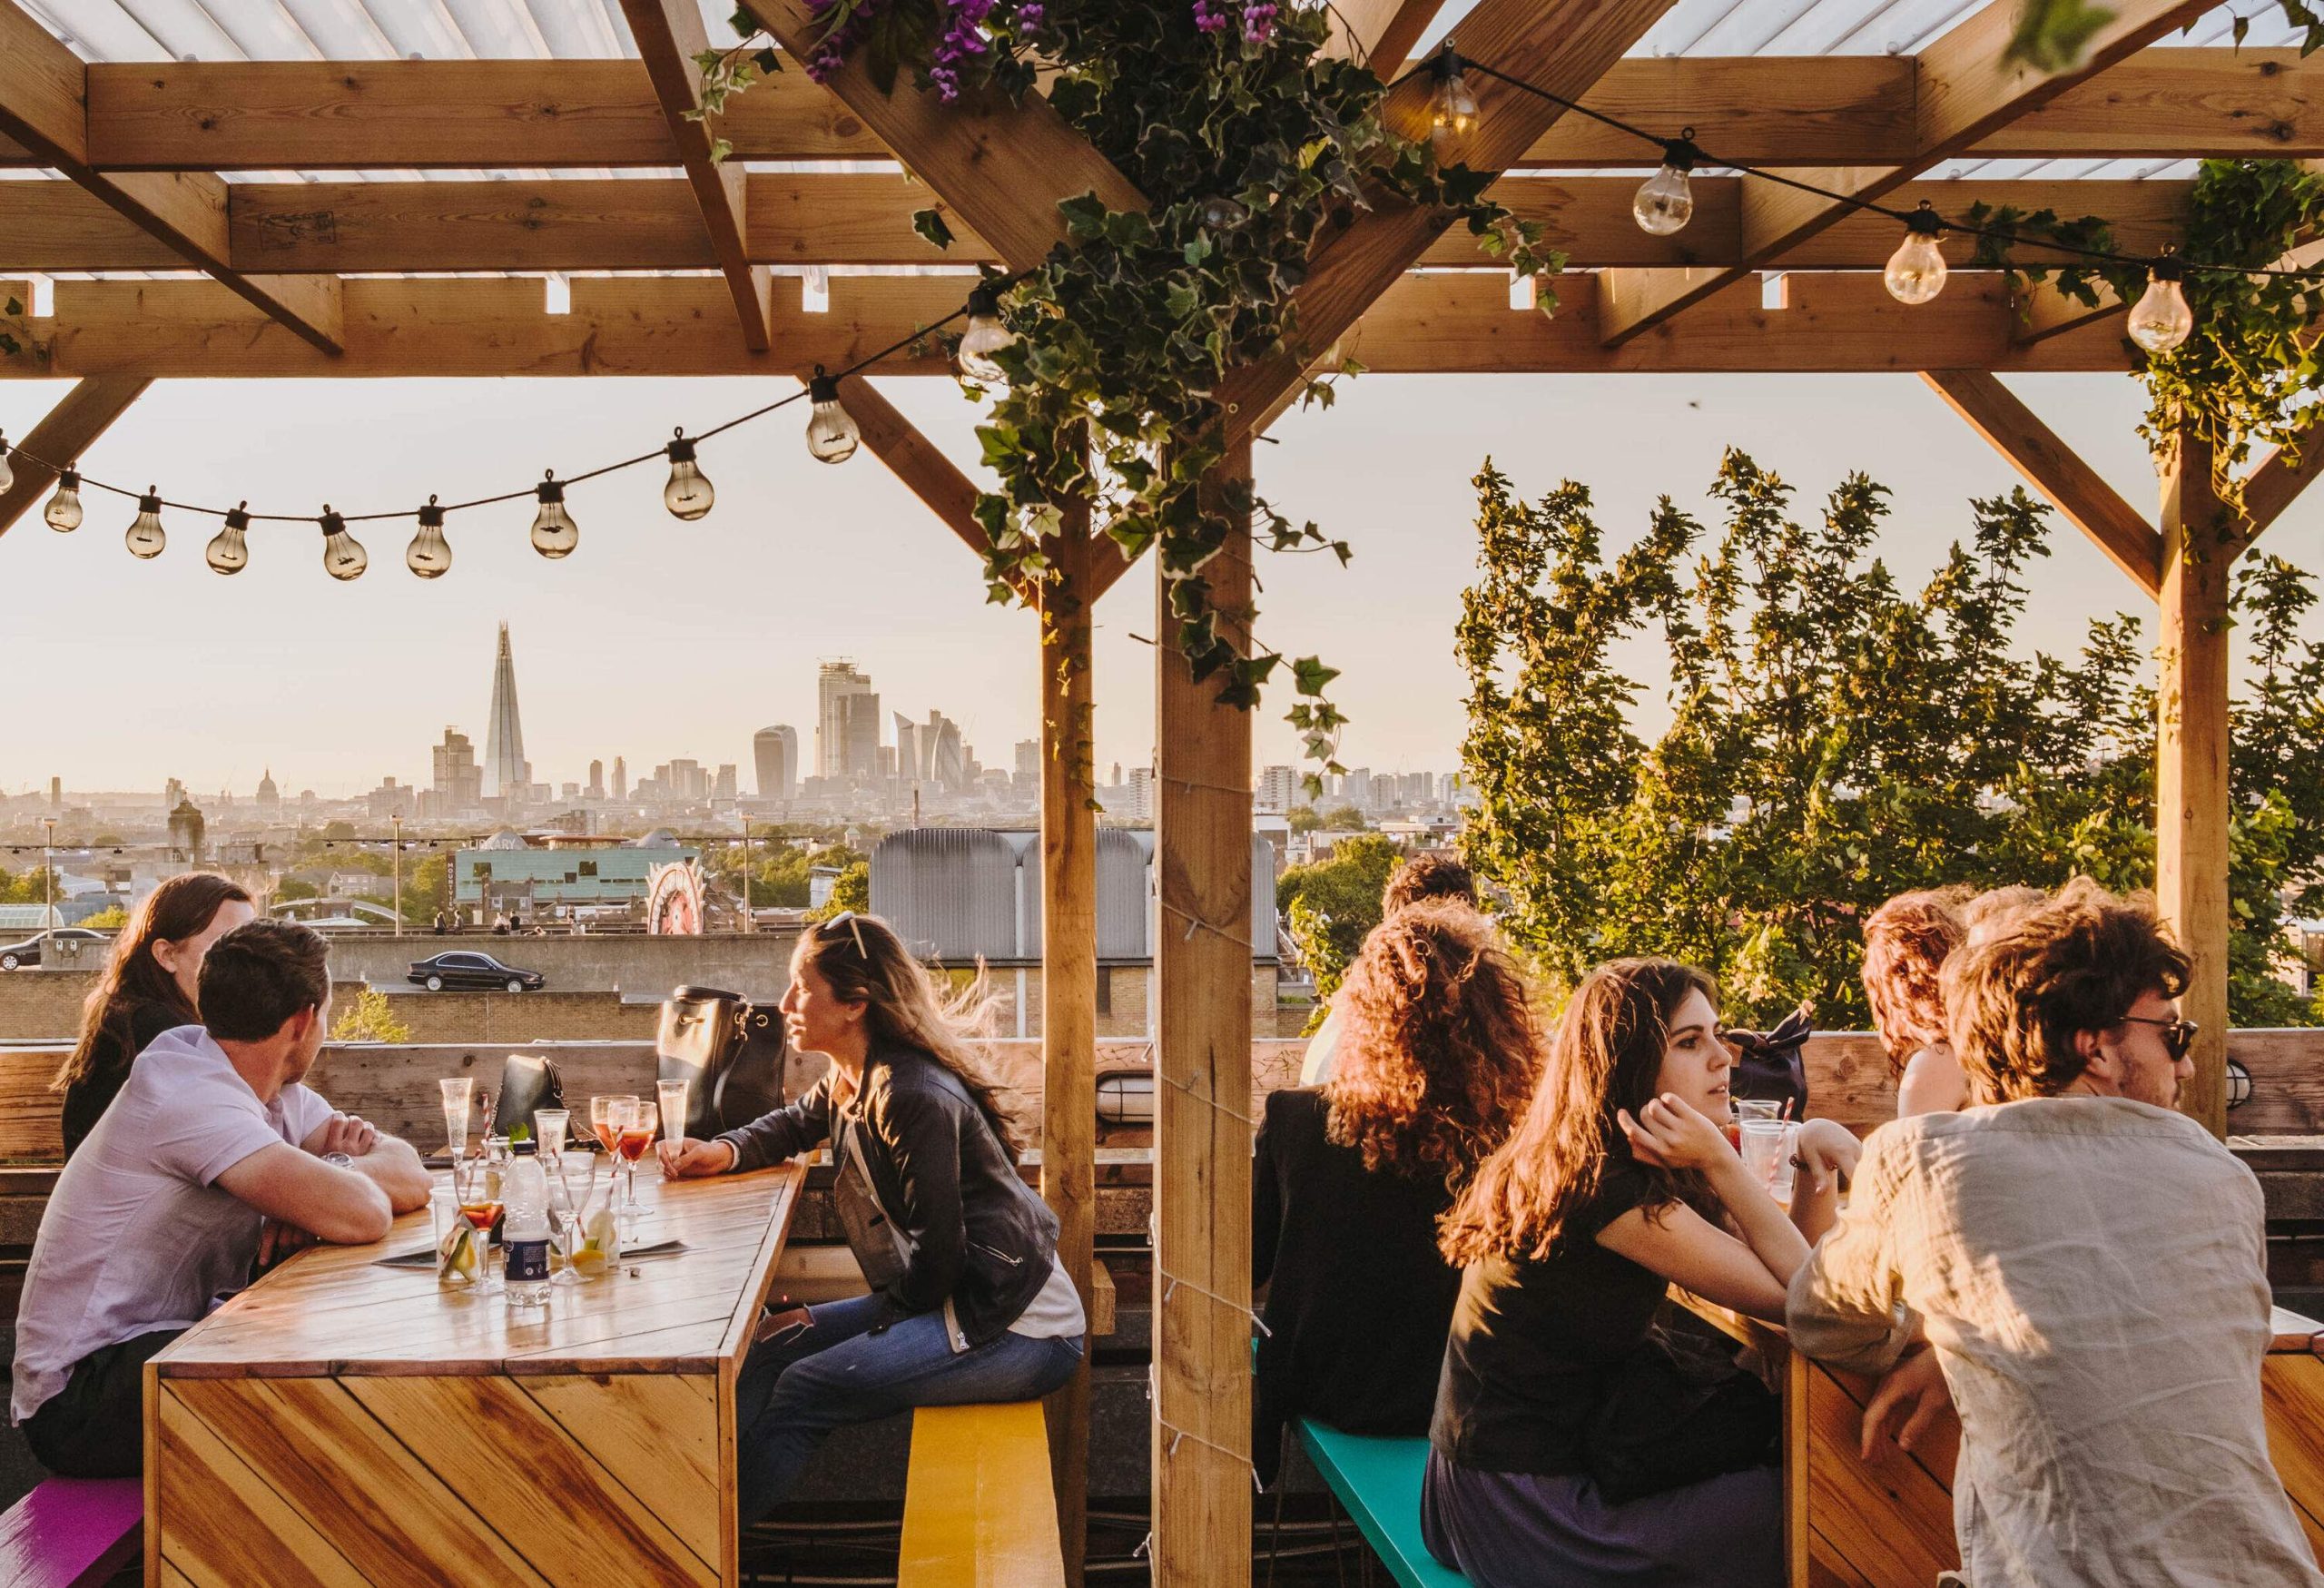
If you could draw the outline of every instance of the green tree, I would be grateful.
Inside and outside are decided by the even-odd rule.
[[[320,891],[316,885],[292,877],[284,877],[278,882],[273,891],[273,898],[278,903],[320,897]]]
[[[1317,814],[1314,825],[1316,830],[1338,832],[1363,832],[1371,828],[1372,823],[1358,807],[1351,803],[1322,810]]]
[[[806,919],[812,922],[827,920],[847,911],[866,912],[870,911],[869,873],[868,861],[859,859],[846,865],[835,880],[831,895],[825,904],[808,912]]]
[[[448,901],[449,860],[445,855],[429,853],[406,872],[403,885],[403,919],[407,924],[431,925],[437,914]]]
[[[1277,908],[1284,912],[1295,952],[1315,980],[1319,1001],[1331,997],[1366,935],[1381,920],[1381,895],[1388,878],[1403,856],[1393,838],[1365,833],[1340,842],[1327,859],[1286,870],[1277,883]]]
[[[1287,817],[1287,824],[1291,833],[1303,834],[1321,830],[1324,825],[1321,814],[1311,804],[1294,806]]]
[[[412,1034],[410,1027],[397,1017],[386,992],[368,987],[358,993],[352,1002],[344,1007],[331,1028],[331,1040],[339,1041],[409,1042]]]
[[[83,920],[79,924],[91,930],[103,932],[118,932],[128,923],[128,912],[116,903]]]

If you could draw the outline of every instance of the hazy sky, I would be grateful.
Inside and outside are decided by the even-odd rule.
[[[173,774],[195,789],[247,792],[268,765],[286,790],[357,793],[386,775],[425,782],[430,745],[451,723],[483,743],[496,621],[511,624],[528,752],[539,780],[582,780],[589,758],[626,755],[634,776],[675,755],[749,767],[753,731],[792,723],[811,757],[816,660],[849,655],[872,676],[886,710],[952,715],[989,765],[1036,731],[1036,627],[1029,614],[984,605],[977,562],[866,452],[838,469],[808,459],[793,408],[704,446],[719,506],[705,521],[681,525],[660,507],[664,470],[647,466],[575,490],[579,550],[552,564],[529,549],[529,502],[453,518],[454,568],[430,584],[402,567],[409,523],[369,527],[369,573],[348,587],[327,577],[310,526],[261,527],[247,572],[221,579],[201,559],[216,521],[169,515],[167,552],[140,564],[121,545],[134,504],[93,491],[85,528],[60,537],[29,513],[0,542],[0,606],[12,675],[0,789],[155,787]],[[1313,517],[1356,549],[1350,568],[1315,557],[1262,558],[1264,638],[1341,666],[1348,764],[1441,772],[1456,764],[1462,689],[1450,635],[1473,558],[1472,475],[1487,454],[1531,497],[1571,476],[1594,490],[1611,550],[1637,537],[1656,494],[1699,506],[1723,446],[1739,444],[1797,486],[1808,510],[1846,469],[1864,469],[1896,491],[1883,553],[1903,581],[1917,585],[1967,524],[1966,499],[2008,488],[2014,474],[1914,377],[1367,376],[1346,384],[1334,411],[1289,415],[1256,453],[1260,487],[1293,517]],[[790,389],[789,381],[575,380],[160,383],[84,459],[90,473],[190,500],[292,511],[360,511],[523,488],[551,466],[563,476],[655,446],[676,424],[696,432]],[[1098,609],[1098,764],[1145,762],[1151,740],[1153,582],[1143,568],[1120,581]],[[2012,384],[2136,505],[2152,510],[2155,478],[2134,429],[2142,392],[2124,376],[2051,376]],[[2129,581],[2061,522],[2027,626],[2032,645],[2071,648],[2089,616],[2142,606]],[[897,378],[882,388],[964,466],[974,460],[973,409],[948,381]],[[2324,494],[2299,504],[2263,545],[2311,568],[2319,564]],[[64,388],[55,383],[0,382],[0,428],[20,439]],[[1258,729],[1261,762],[1294,759],[1296,744],[1271,699]]]

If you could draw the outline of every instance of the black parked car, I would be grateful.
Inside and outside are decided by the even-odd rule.
[[[541,990],[547,982],[541,972],[509,967],[490,955],[476,951],[451,951],[410,964],[408,980],[435,992],[448,988],[497,989],[516,992]]]
[[[43,932],[23,942],[0,947],[0,972],[39,966],[42,962],[42,950],[44,943],[50,940],[105,941],[105,933],[84,928],[66,928]]]

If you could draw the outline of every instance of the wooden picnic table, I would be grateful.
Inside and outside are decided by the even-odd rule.
[[[251,1287],[156,1356],[146,1373],[146,1582],[159,1588],[450,1583],[734,1585],[737,1582],[734,1397],[737,1373],[767,1296],[806,1171],[794,1163],[747,1175],[664,1184],[648,1165],[637,1185],[645,1213],[632,1246],[676,1238],[689,1248],[554,1292],[545,1318],[513,1320],[503,1297],[440,1290],[433,1269],[381,1267],[375,1259],[430,1246],[429,1214],[408,1214],[374,1247],[310,1248]]]

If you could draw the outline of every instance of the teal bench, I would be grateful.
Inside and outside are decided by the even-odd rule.
[[[1423,1544],[1420,1523],[1421,1498],[1429,1443],[1425,1437],[1380,1437],[1346,1434],[1305,1418],[1296,1424],[1305,1453],[1401,1588],[1465,1588],[1465,1576],[1438,1563]]]

